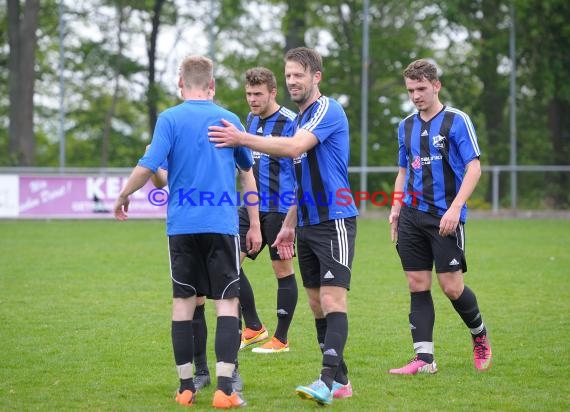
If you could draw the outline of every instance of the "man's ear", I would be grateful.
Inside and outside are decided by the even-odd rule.
[[[322,72],[320,71],[316,71],[314,75],[314,83],[317,85],[321,82],[322,78]]]
[[[438,93],[441,89],[442,85],[440,80],[436,80],[433,84],[435,92]]]

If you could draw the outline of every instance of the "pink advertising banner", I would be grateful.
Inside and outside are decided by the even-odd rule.
[[[114,218],[113,211],[113,204],[128,177],[107,176],[20,176],[18,190],[18,210],[17,217],[24,218]],[[157,206],[149,201],[148,194],[154,187],[150,181],[145,186],[131,196],[131,202],[129,206],[129,218],[164,218],[166,214],[166,205]]]

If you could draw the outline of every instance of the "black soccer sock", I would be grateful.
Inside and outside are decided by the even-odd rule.
[[[222,362],[226,364],[235,364],[239,347],[239,341],[236,337],[239,333],[238,326],[239,322],[237,317],[227,316],[219,316],[217,319],[216,335],[215,340],[215,350],[217,362]],[[217,389],[221,390],[229,396],[232,392],[232,380],[231,376],[221,376],[217,375]]]
[[[343,312],[334,312],[326,315],[327,326],[323,350],[323,355],[321,375],[321,380],[331,389],[332,385],[343,356],[344,347],[348,336],[348,323],[347,314]]]
[[[322,353],[323,352],[324,344],[325,337],[327,329],[327,321],[325,317],[320,319],[315,319],[315,323],[317,334],[317,340]],[[348,369],[343,357],[340,362],[339,366],[333,380],[344,385],[348,384]]]
[[[242,314],[241,304],[238,304],[238,321],[240,333],[240,337],[241,335],[241,331],[243,327]]]
[[[317,335],[317,339],[321,352],[323,352],[324,344],[327,328],[327,322],[326,318],[321,318],[319,319],[315,319],[315,324]]]
[[[414,350],[419,358],[425,362],[432,363],[434,358],[433,335],[433,331],[435,320],[435,311],[431,291],[411,292],[409,321],[414,348]]]
[[[207,325],[205,317],[205,304],[196,306],[193,319],[194,352],[194,362],[196,374],[209,374],[209,371],[207,363],[207,333],[208,335]]]
[[[194,349],[192,320],[188,320],[184,321],[172,321],[171,328],[171,333],[173,349],[176,366],[185,368],[186,372],[179,372],[180,384],[180,392],[189,389],[195,392],[195,389],[192,377],[192,368]]]
[[[246,327],[255,330],[261,330],[262,324],[259,318],[256,310],[255,299],[252,287],[243,269],[240,269],[240,304],[243,317]]]
[[[237,317],[229,316],[219,316],[217,319],[216,335],[215,340],[215,350],[217,362],[234,363],[236,358],[239,347],[239,342],[235,335],[239,335],[238,325],[238,321]]]
[[[274,336],[282,342],[287,343],[287,335],[295,310],[298,299],[298,289],[294,273],[289,276],[278,279],[277,302],[277,315],[278,321]]]
[[[217,379],[217,389],[222,390],[226,395],[230,395],[233,391],[232,382],[232,378],[230,377],[225,377],[219,376]]]
[[[478,305],[476,297],[472,290],[465,285],[463,292],[457,300],[451,300],[453,307],[460,316],[465,324],[471,331],[472,335],[477,336],[485,334],[486,332]]]
[[[238,355],[239,349],[241,345],[242,330],[242,326],[241,311],[239,303],[238,305],[238,333],[236,337],[237,342],[238,352],[236,352],[235,367],[236,371],[238,368],[239,364],[238,359]]]
[[[343,357],[340,362],[339,366],[337,369],[336,374],[334,378],[335,381],[343,385],[347,385],[349,381],[348,376],[348,369],[345,362]]]

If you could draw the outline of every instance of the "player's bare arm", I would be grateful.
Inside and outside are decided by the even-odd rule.
[[[166,186],[167,184],[167,171],[164,169],[160,168],[151,176],[151,180],[153,184],[156,188],[162,188]],[[145,153],[149,150],[150,146],[150,144],[148,144],[145,149]]]
[[[390,228],[391,236],[391,241],[394,242],[397,240],[397,235],[398,221],[401,208],[401,203],[396,200],[392,203],[391,211],[389,217]],[[403,193],[406,173],[406,169],[401,167],[398,170],[398,174],[395,180],[394,189],[394,193]]]
[[[144,186],[153,173],[150,169],[137,165],[133,170],[130,176],[118,197],[114,206],[114,214],[117,220],[125,220],[128,218],[129,196]]]
[[[466,172],[461,186],[454,200],[446,212],[442,217],[440,221],[440,230],[439,232],[441,236],[446,236],[455,232],[460,218],[461,209],[467,201],[475,189],[481,175],[480,159],[474,159],[466,165]]]
[[[217,144],[215,146],[220,148],[227,147],[245,146],[253,150],[275,156],[293,158],[298,157],[318,144],[318,140],[315,135],[308,131],[300,128],[293,137],[281,138],[283,137],[265,137],[253,135],[239,130],[231,123],[222,119],[223,126],[209,126],[209,133],[210,141]]]
[[[246,234],[246,247],[248,253],[256,253],[261,248],[262,238],[260,226],[259,211],[259,196],[257,193],[257,188],[252,168],[245,170],[238,169],[241,184],[244,195],[247,195],[247,199],[243,199],[248,213],[249,223],[249,228]]]
[[[271,246],[277,248],[280,258],[284,260],[292,259],[294,255],[294,251],[295,229],[297,225],[297,205],[292,205],[289,209],[285,218],[280,231],[277,236],[275,241]]]

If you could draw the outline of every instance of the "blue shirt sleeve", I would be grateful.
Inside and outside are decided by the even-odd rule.
[[[165,111],[158,117],[150,147],[139,161],[137,165],[151,169],[155,174],[157,170],[166,160],[171,148],[171,142],[169,136],[173,136],[172,125]]]
[[[404,122],[401,122],[398,129],[398,166],[403,168],[407,168],[408,164],[407,153],[404,141]]]
[[[329,98],[317,100],[317,105],[310,119],[301,127],[307,130],[314,134],[321,144],[337,130],[341,127],[344,121],[345,114],[339,103]]]
[[[248,148],[242,146],[234,148],[234,157],[236,165],[242,170],[246,170],[250,169],[253,165],[253,156],[251,150]]]
[[[294,136],[294,135],[296,131],[296,122],[294,121],[288,121],[286,124],[281,136],[290,137]]]
[[[461,115],[455,117],[456,120],[452,128],[452,133],[450,133],[450,138],[454,138],[460,155],[465,165],[475,158],[480,157],[481,153],[478,145],[477,138],[474,127],[470,119],[467,115],[462,113]]]

